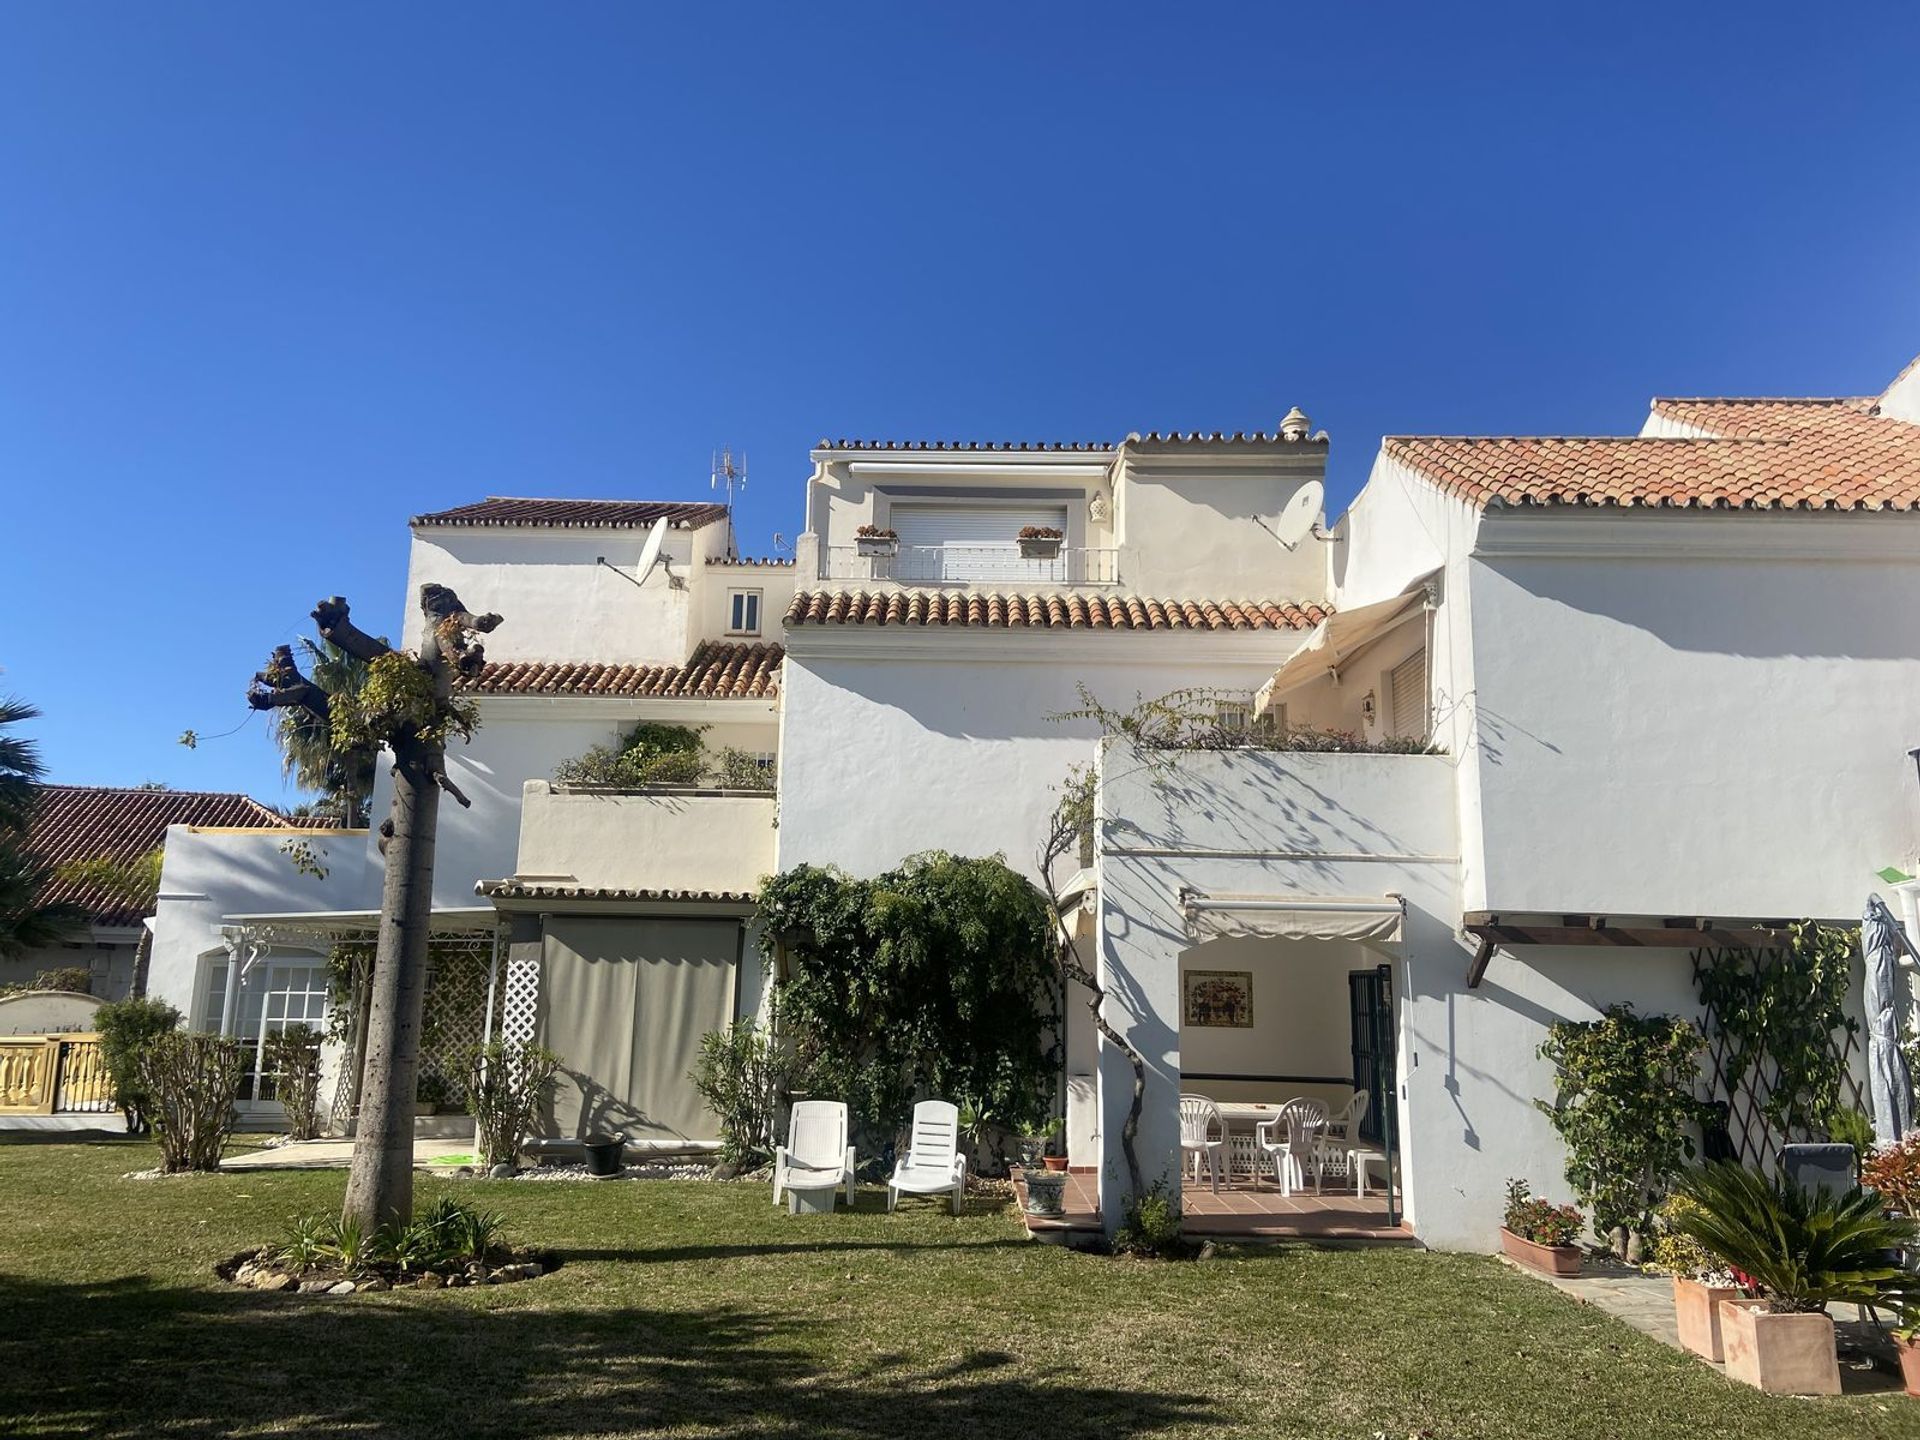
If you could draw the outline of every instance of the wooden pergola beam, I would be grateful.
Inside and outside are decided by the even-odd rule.
[[[1579,913],[1523,914],[1483,911],[1465,913],[1462,928],[1479,941],[1467,970],[1467,988],[1476,988],[1483,978],[1494,949],[1536,945],[1690,949],[1705,946],[1720,948],[1765,948],[1778,945],[1791,922],[1785,919],[1736,917],[1629,917]]]

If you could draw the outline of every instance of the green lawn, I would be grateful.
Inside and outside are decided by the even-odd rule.
[[[153,1162],[150,1146],[0,1143],[0,1433],[62,1436],[319,1434],[474,1437],[627,1435],[820,1437],[1373,1436],[1497,1437],[1920,1436],[1920,1404],[1895,1395],[1819,1402],[1761,1397],[1487,1259],[1395,1251],[1251,1250],[1184,1266],[1115,1261],[1028,1243],[1013,1215],[988,1209],[956,1221],[926,1202],[889,1218],[878,1194],[863,1194],[859,1214],[788,1218],[760,1186],[653,1183],[572,1186],[422,1179],[423,1197],[456,1189],[508,1214],[515,1239],[560,1250],[565,1267],[542,1280],[505,1287],[332,1299],[257,1295],[220,1284],[209,1271],[216,1259],[276,1236],[289,1216],[336,1205],[344,1176],[322,1172],[122,1181]]]

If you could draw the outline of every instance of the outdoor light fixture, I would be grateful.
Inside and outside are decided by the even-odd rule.
[[[1374,691],[1370,691],[1362,698],[1360,708],[1363,721],[1366,725],[1370,726],[1376,723],[1376,700]],[[1920,760],[1915,763],[1920,764]]]

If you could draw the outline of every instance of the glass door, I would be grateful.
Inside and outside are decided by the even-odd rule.
[[[241,991],[235,1034],[249,1046],[248,1069],[238,1096],[241,1104],[264,1108],[277,1100],[274,1081],[264,1053],[267,1037],[294,1024],[305,1024],[317,1031],[323,1029],[327,1000],[327,981],[325,965],[308,960],[259,962],[247,978]]]

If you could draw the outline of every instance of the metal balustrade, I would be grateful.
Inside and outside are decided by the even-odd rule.
[[[1111,547],[1060,547],[1051,557],[1025,556],[1017,543],[998,544],[900,545],[888,552],[853,545],[824,547],[826,579],[891,581],[904,584],[1065,585],[1110,585],[1118,582],[1118,550]]]

